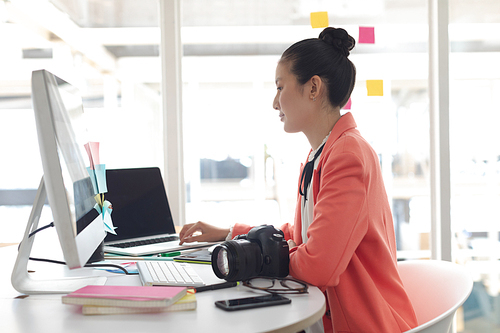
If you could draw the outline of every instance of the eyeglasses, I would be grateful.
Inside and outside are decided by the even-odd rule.
[[[282,278],[280,279],[264,277],[255,277],[243,282],[243,285],[250,288],[259,290],[266,291],[273,294],[299,294],[308,293],[308,285],[301,281],[291,278]],[[279,280],[279,285],[275,284]]]

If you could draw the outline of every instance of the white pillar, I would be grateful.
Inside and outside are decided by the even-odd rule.
[[[429,86],[430,108],[430,151],[431,173],[431,255],[432,259],[452,261],[452,241],[450,203],[451,199],[450,172],[449,123],[449,53],[448,20],[448,0],[429,0]]]
[[[159,4],[161,39],[160,49],[162,84],[163,133],[164,151],[164,176],[166,184],[166,189],[173,218],[175,225],[185,225],[185,186],[183,166],[183,142],[182,119],[182,77],[181,73],[182,47],[180,34],[181,26],[181,19],[180,0],[159,0]]]

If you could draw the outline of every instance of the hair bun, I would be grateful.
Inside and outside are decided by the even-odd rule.
[[[350,52],[355,46],[355,41],[353,37],[348,34],[346,30],[339,28],[327,27],[320,33],[319,38],[328,44],[333,46],[338,52],[345,56],[349,56]]]

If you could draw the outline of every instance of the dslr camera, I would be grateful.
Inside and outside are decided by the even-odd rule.
[[[232,240],[226,241],[215,247],[212,253],[212,267],[216,276],[227,281],[244,281],[256,276],[275,277],[286,277],[289,273],[289,247],[282,231],[269,225],[263,225],[252,228],[247,234],[237,236]]]

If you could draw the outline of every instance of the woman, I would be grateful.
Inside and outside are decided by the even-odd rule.
[[[313,147],[301,172],[294,225],[281,226],[290,247],[290,275],[320,288],[327,298],[327,311],[319,328],[327,332],[403,332],[418,325],[412,306],[403,286],[397,270],[396,248],[393,222],[377,155],[371,147],[361,136],[351,113],[341,116],[340,110],[347,102],[354,87],[356,71],[348,56],[355,43],[354,39],[344,30],[329,27],[322,31],[319,38],[308,39],[295,43],[284,52],[277,66],[276,73],[277,93],[272,106],[278,111],[286,132],[303,132]],[[249,232],[251,226],[236,224],[230,229],[218,228],[202,222],[184,226],[180,234],[181,242],[220,240]]]

